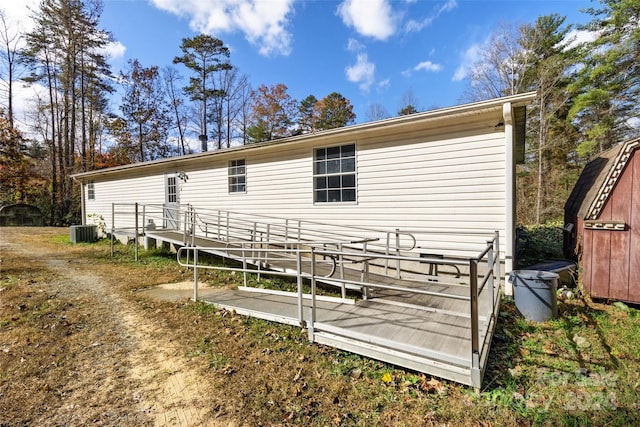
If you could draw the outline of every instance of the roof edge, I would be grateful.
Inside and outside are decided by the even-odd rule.
[[[606,202],[609,198],[614,188],[634,151],[640,147],[640,137],[622,142],[623,146],[612,163],[602,184],[598,190],[585,215],[585,219],[590,220],[595,220],[600,214]]]
[[[186,160],[196,159],[226,153],[289,143],[300,142],[322,136],[338,135],[351,132],[360,132],[397,126],[424,120],[440,120],[470,113],[499,108],[506,104],[510,104],[515,107],[528,105],[538,96],[536,91],[453,106],[407,115],[353,125],[274,140],[207,152],[186,155],[124,165],[73,174],[70,176],[75,180],[81,180],[102,175],[108,175],[133,169],[152,167],[158,165],[170,165],[174,162],[182,162]]]

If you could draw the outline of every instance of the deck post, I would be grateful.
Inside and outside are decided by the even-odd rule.
[[[341,295],[344,300],[346,297],[346,284],[344,281],[344,260],[343,245],[342,243],[338,243],[339,258],[340,266],[340,278],[342,282],[341,283]]]
[[[470,264],[470,282],[471,336],[471,358],[472,362],[471,371],[471,377],[474,387],[479,388],[480,386],[480,373],[479,330],[478,301],[478,260],[472,258],[469,260]]]
[[[243,273],[243,283],[246,288],[248,286],[247,277],[247,262],[245,250],[245,243],[243,242],[241,248],[242,246],[242,253]]]
[[[502,276],[501,274],[500,253],[500,246],[499,231],[495,231],[495,257],[497,258],[496,265],[496,273],[495,277],[497,278],[498,282],[498,295],[500,292]],[[495,295],[493,298],[495,299]]]
[[[491,240],[486,242],[489,248],[487,256],[488,274],[490,275],[487,284],[489,288],[488,293],[490,299],[491,315],[493,315],[494,311],[494,293],[495,279],[494,272],[495,274],[494,246],[495,240]]]
[[[136,263],[138,260],[138,243],[139,227],[138,208],[138,204],[137,201],[134,205],[135,224],[134,241],[134,256]]]
[[[194,255],[193,253],[194,279],[193,299],[194,303],[198,301],[198,268],[197,263],[198,265],[198,251],[196,247],[194,245],[193,249]]]
[[[303,297],[302,274],[302,268],[300,244],[297,245],[296,258],[297,279],[298,299],[298,319],[302,327],[304,325],[303,310]]]
[[[196,221],[197,223],[195,208],[191,205],[189,205],[189,209],[191,218],[191,235],[192,245],[195,246],[196,230]]]
[[[399,259],[400,255],[400,229],[396,228],[395,236],[396,240],[395,249],[397,258],[396,261],[396,278],[400,279],[401,277],[400,268],[401,270],[401,260]]]
[[[112,223],[110,241],[110,247],[111,257],[115,256],[114,255],[114,245],[115,225],[115,205],[116,204],[112,203],[112,207],[111,214]]]
[[[310,269],[311,279],[311,303],[309,320],[307,324],[308,333],[308,337],[310,342],[314,342],[314,325],[316,318],[316,276],[315,278],[316,258],[315,250],[314,246],[311,246],[311,265]]]

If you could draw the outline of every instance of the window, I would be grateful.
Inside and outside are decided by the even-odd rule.
[[[167,203],[178,203],[178,194],[177,177],[175,176],[167,176]]]
[[[229,161],[228,170],[228,181],[229,193],[242,193],[246,192],[246,163],[244,159],[239,160],[233,160]]]
[[[314,161],[314,202],[319,203],[346,202],[356,202],[356,159],[355,144],[316,149]]]
[[[87,196],[88,200],[95,200],[95,191],[94,182],[92,181],[88,183],[87,188]]]

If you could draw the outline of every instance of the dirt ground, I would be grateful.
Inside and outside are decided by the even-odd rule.
[[[85,269],[82,258],[76,259],[72,250],[66,253],[46,242],[46,238],[61,234],[62,229],[38,229],[39,239],[34,239],[34,228],[0,228],[0,252],[2,259],[1,272],[8,275],[20,258],[39,266],[45,267],[49,276],[47,280],[32,279],[33,292],[47,295],[58,304],[81,306],[83,301],[94,301],[90,313],[84,313],[86,319],[78,323],[61,317],[50,319],[48,329],[59,328],[66,323],[72,323],[83,331],[64,363],[70,367],[62,384],[47,384],[45,373],[40,384],[6,384],[0,380],[0,425],[164,425],[229,425],[232,421],[218,422],[211,413],[206,383],[199,381],[198,367],[184,357],[184,352],[168,333],[121,295],[114,282],[119,279],[98,268]],[[6,342],[7,336],[0,327],[0,361],[19,356],[23,365],[29,363],[30,348],[46,343],[22,342],[14,336],[12,342]],[[32,412],[20,414],[19,402],[12,398],[20,395],[19,388],[31,395],[48,389],[60,396],[56,406],[33,407],[33,402],[25,402],[24,411]],[[64,355],[50,355],[54,367]],[[0,306],[10,302],[2,300],[6,292],[0,292]]]
[[[131,246],[118,245],[112,258],[108,242],[70,245],[66,228],[0,228],[0,427],[37,426],[318,426],[510,426],[583,425],[587,426],[640,425],[640,344],[640,311],[624,306],[598,304],[580,299],[559,301],[559,319],[538,325],[520,319],[513,303],[504,300],[481,394],[463,386],[309,342],[305,329],[245,317],[201,303],[190,302],[192,271],[179,266],[172,254],[147,252],[135,263]],[[232,272],[202,271],[200,294],[239,285],[243,277]],[[275,285],[264,279],[262,285]]]

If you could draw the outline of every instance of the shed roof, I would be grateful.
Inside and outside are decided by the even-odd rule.
[[[583,219],[597,219],[605,204],[615,187],[617,182],[634,151],[640,147],[640,138],[625,141],[601,154],[586,165],[565,205],[565,212]]]
[[[182,167],[187,163],[201,162],[214,156],[218,156],[245,150],[260,150],[275,145],[296,144],[323,138],[329,140],[347,137],[353,138],[372,134],[383,135],[409,131],[423,127],[427,124],[437,126],[443,125],[450,122],[459,123],[469,119],[469,117],[484,113],[500,111],[501,116],[505,104],[511,104],[515,107],[522,109],[536,97],[536,91],[522,94],[445,108],[382,120],[349,126],[276,140],[207,152],[126,165],[104,169],[80,173],[71,176],[75,179],[84,182],[100,177],[117,176],[133,170],[139,171],[143,170],[150,171],[160,168],[175,167]],[[525,115],[523,111],[516,111],[516,127],[523,125]],[[520,143],[524,144],[524,132],[516,134],[516,144]]]

